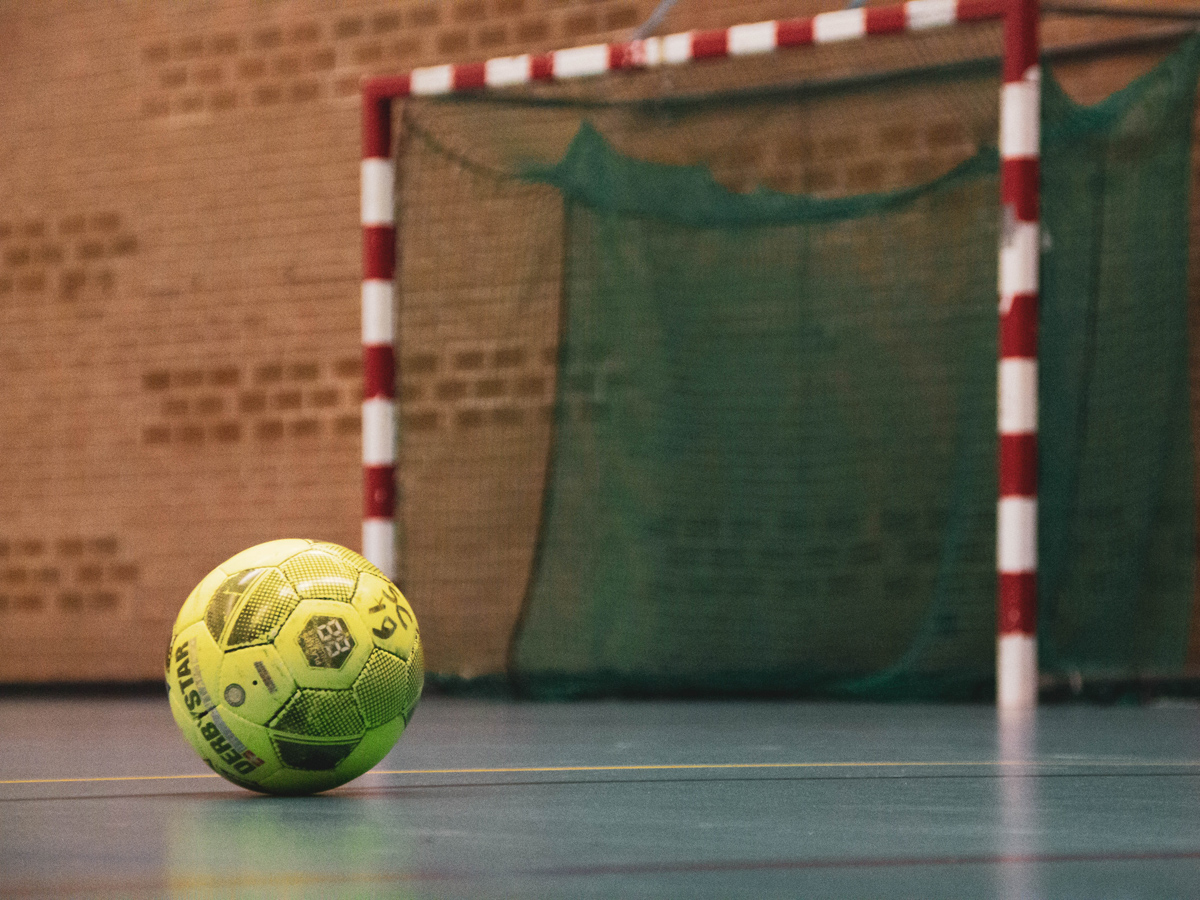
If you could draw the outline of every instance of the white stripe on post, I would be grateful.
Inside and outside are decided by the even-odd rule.
[[[394,322],[394,288],[392,280],[369,279],[362,282],[362,344],[367,345],[393,345],[395,333]]]
[[[390,579],[394,581],[397,576],[397,566],[395,542],[396,530],[394,521],[389,519],[369,518],[362,522],[362,538],[363,556],[372,562]]]
[[[1038,364],[1036,359],[1011,357],[1000,360],[998,370],[998,396],[997,409],[999,434],[1006,435],[1036,433],[1038,424]]]
[[[390,225],[394,223],[394,191],[395,175],[394,164],[390,159],[366,158],[361,161],[361,224],[365,226]]]
[[[942,27],[954,24],[957,20],[957,0],[910,0],[904,5],[907,29],[915,30]]]
[[[527,83],[531,78],[531,57],[527,54],[518,56],[497,58],[489,60],[485,63],[485,82],[488,87],[501,87]]]
[[[776,49],[777,43],[777,24],[773,21],[764,22],[732,27],[728,29],[728,54],[732,56],[749,55],[770,52]]]
[[[1000,252],[999,283],[998,288],[1003,312],[1007,312],[1015,294],[1036,294],[1038,290],[1040,229],[1038,222],[1005,221]]]
[[[552,72],[554,77],[560,79],[583,77],[604,73],[609,70],[609,47],[605,44],[597,44],[557,51],[552,56]]]
[[[997,529],[997,562],[999,574],[1018,574],[1037,572],[1037,498],[1010,496],[1000,498],[998,502]]]
[[[1040,144],[1040,69],[1034,66],[1026,74],[1024,80],[1003,85],[1001,99],[1000,155],[1004,159],[1038,157]]]
[[[393,400],[384,398],[374,398],[363,401],[362,408],[363,432],[363,463],[367,466],[394,465],[396,458],[396,439],[395,404]]]
[[[671,64],[679,64],[692,60],[692,32],[669,34],[662,39],[662,58],[664,63]]]
[[[997,689],[998,705],[1001,712],[1028,711],[1037,705],[1038,681],[1037,645],[1035,636],[1018,633],[1001,634],[997,641]]]
[[[860,38],[866,36],[866,9],[848,9],[840,11],[818,14],[813,19],[813,39],[816,44],[835,42]]]
[[[447,93],[453,90],[454,69],[453,65],[446,64],[432,67],[417,68],[412,71],[410,77],[410,90],[413,95],[434,95]]]

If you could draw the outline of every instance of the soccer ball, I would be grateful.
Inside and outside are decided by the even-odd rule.
[[[384,757],[404,731],[423,688],[424,667],[417,622],[407,600],[383,573],[357,553],[332,543],[291,539],[267,542],[239,553],[209,573],[189,595],[175,622],[166,661],[166,679],[171,710],[184,735],[208,765],[231,782],[256,791],[275,794],[309,794],[339,786],[367,771]]]

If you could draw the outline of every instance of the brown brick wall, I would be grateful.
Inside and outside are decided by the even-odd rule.
[[[359,545],[359,368],[358,85],[363,74],[623,38],[654,9],[652,0],[347,0],[336,5],[310,0],[111,3],[46,0],[0,3],[0,326],[0,682],[156,678],[169,625],[187,592],[209,568],[248,544],[299,534]],[[429,295],[409,308],[443,336],[404,385],[414,435],[446,425],[528,435],[491,455],[497,466],[544,440],[546,339],[508,334],[481,340]],[[837,191],[901,181],[913,172],[880,176],[870,161],[883,144],[909,142],[940,166],[971,144],[953,123],[878,122],[868,134],[860,123],[844,120],[809,151],[770,143],[759,159],[733,154],[716,168],[729,183],[773,165],[778,186]],[[414,604],[427,625],[432,669],[483,672],[498,666],[528,557],[523,552],[486,561],[508,592],[494,601],[478,588]],[[714,27],[828,10],[828,0],[679,1],[661,30]],[[1065,80],[1081,99],[1100,97],[1154,61],[1145,56],[1072,66]],[[830,48],[811,63],[831,71],[858,71],[887,55]],[[470,554],[470,544],[410,522],[408,538],[438,552]],[[537,510],[494,495],[458,497],[528,524]],[[471,469],[471,457],[432,454],[423,475]],[[1052,41],[1096,34],[1097,23],[1047,28]]]

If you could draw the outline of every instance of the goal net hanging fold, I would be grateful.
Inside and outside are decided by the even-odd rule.
[[[996,628],[996,249],[1000,233],[994,64],[949,60],[939,47],[936,63],[891,76],[795,86],[759,65],[751,74],[643,75],[608,84],[406,101],[398,123],[399,566],[403,588],[420,602],[433,671],[458,678],[502,674],[534,696],[727,692],[948,698],[986,695],[993,681]],[[1184,674],[1194,599],[1195,533],[1187,335],[1188,194],[1193,106],[1200,45],[1192,38],[1150,73],[1095,107],[1076,106],[1049,75],[1043,79],[1039,639],[1044,674],[1109,679]]]

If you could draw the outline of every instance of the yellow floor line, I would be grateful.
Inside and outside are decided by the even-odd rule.
[[[977,767],[982,768],[1020,766],[1045,767],[1200,767],[1200,760],[1168,761],[1120,761],[1045,760],[1037,761],[1005,760],[985,761],[875,761],[821,762],[678,764],[464,768],[429,769],[373,770],[365,774],[382,775],[432,775],[578,773],[647,771],[800,769],[810,768],[896,768]],[[201,779],[219,778],[215,773],[127,776],[106,776],[0,780],[0,785],[120,782]]]
[[[185,779],[216,778],[221,777],[213,773],[198,773],[196,774],[168,775],[84,777],[33,779],[0,780],[0,785],[39,784],[93,782],[116,782]]]
[[[945,767],[1071,766],[1176,767],[1200,766],[1200,760],[1176,761],[1094,761],[1060,760],[1027,761],[1017,760],[991,760],[987,761],[885,761],[754,763],[692,764],[667,764],[539,767],[373,770],[368,774],[387,775],[551,773],[626,771],[719,770],[826,768]]]

